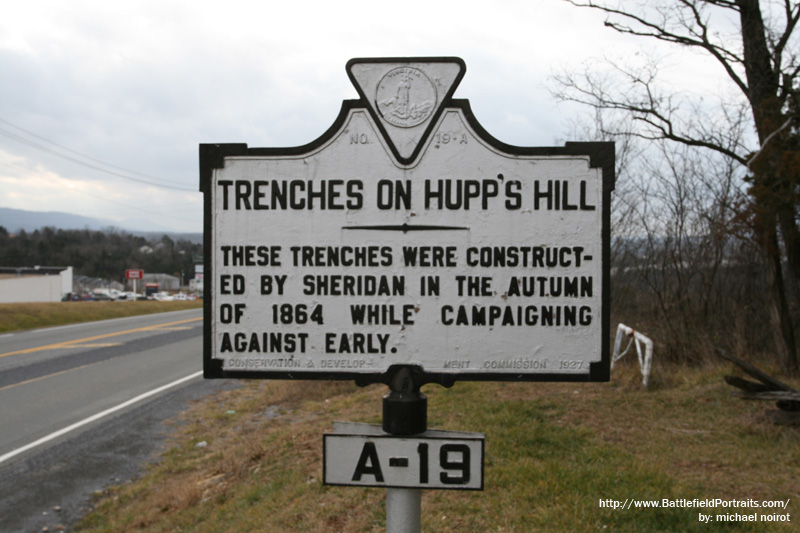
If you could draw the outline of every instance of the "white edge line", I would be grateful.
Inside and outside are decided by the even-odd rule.
[[[115,406],[48,435],[33,442],[0,456],[0,464],[22,453],[55,439],[72,431],[86,425],[152,396],[178,385],[202,375],[204,371],[200,371],[155,389],[149,391]]]

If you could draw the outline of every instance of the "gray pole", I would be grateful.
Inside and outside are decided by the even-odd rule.
[[[386,533],[421,533],[421,502],[422,490],[418,489],[410,489],[388,488],[386,496]]]
[[[411,367],[403,367],[394,375],[389,384],[391,393],[383,397],[383,431],[390,434],[407,436],[424,433],[427,429],[427,398],[421,392],[417,373]],[[388,488],[386,498],[386,533],[421,533],[421,489]]]

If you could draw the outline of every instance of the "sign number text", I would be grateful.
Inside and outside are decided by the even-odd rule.
[[[399,437],[387,435],[357,435],[325,434],[325,484],[342,485],[426,488],[431,489],[455,489],[482,490],[483,478],[483,438],[449,438]]]

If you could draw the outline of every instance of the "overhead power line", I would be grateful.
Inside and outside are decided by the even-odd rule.
[[[132,205],[92,194],[81,190],[77,190],[78,193],[104,201],[146,213],[178,220],[193,222],[196,220],[174,215],[175,211],[171,210],[170,213],[165,213],[149,209],[146,209],[139,206]]]
[[[0,134],[17,142],[88,168],[131,181],[152,186],[182,191],[195,192],[195,189],[170,185],[166,183],[177,183],[129,170],[103,161],[60,145],[1,118],[0,122],[7,124],[31,136],[51,144],[60,149],[77,155],[85,159],[96,162],[109,167],[124,171],[126,174],[103,168],[59,152],[49,147],[33,141],[0,127]],[[156,180],[155,182],[133,177],[128,174],[134,174]]]
[[[71,193],[76,193],[97,199],[107,203],[119,205],[127,208],[162,217],[166,217],[184,221],[194,222],[194,220],[180,216],[175,216],[184,213],[193,213],[197,210],[177,210],[171,207],[168,213],[143,208],[143,207],[122,202],[98,195],[87,192],[79,188],[69,189]],[[0,166],[4,166],[13,169],[18,172],[24,170],[23,167],[5,162],[0,162]]]

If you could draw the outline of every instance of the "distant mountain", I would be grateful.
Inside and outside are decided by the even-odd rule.
[[[11,234],[23,230],[28,232],[45,227],[53,227],[61,229],[81,229],[100,230],[115,226],[113,221],[99,219],[59,212],[38,212],[0,207],[0,225],[6,228]]]
[[[202,233],[182,233],[169,230],[162,230],[146,221],[137,221],[133,223],[125,224],[130,227],[121,227],[113,221],[60,212],[42,212],[30,211],[0,207],[0,225],[12,234],[23,230],[27,232],[31,232],[44,227],[51,227],[59,229],[87,229],[95,231],[103,231],[114,228],[139,236],[150,237],[167,234],[174,239],[184,239],[197,243],[202,243]],[[131,228],[135,225],[135,229]]]
[[[154,240],[159,239],[165,234],[175,241],[184,240],[197,244],[203,244],[203,233],[188,233],[169,231],[160,232],[148,231],[128,231],[133,235],[143,237],[148,240]]]

